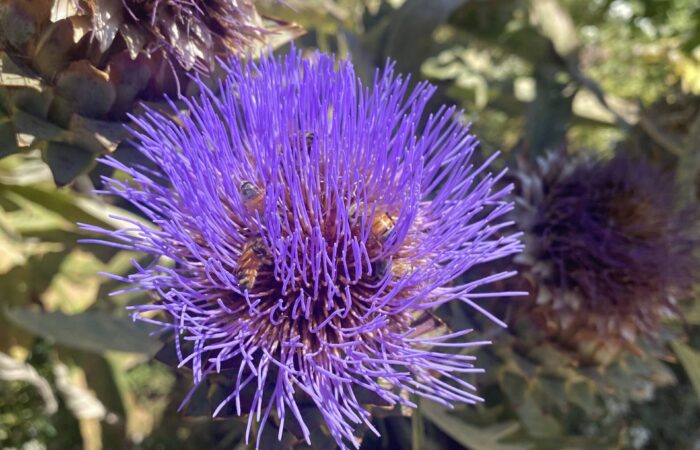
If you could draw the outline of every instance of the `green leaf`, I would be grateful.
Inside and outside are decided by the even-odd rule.
[[[411,417],[412,429],[412,446],[413,450],[423,450],[425,447],[425,437],[424,422],[423,417],[421,412],[422,408],[422,404],[418,402],[418,405],[413,412]]]
[[[68,101],[72,110],[82,115],[95,118],[100,117],[108,112],[116,99],[116,93],[115,86],[110,83],[108,75],[94,66],[87,60],[73,61],[67,68],[62,71],[56,80],[57,93]]]
[[[2,51],[0,54],[0,86],[5,86],[27,88],[33,88],[37,90],[41,90],[41,82],[37,79],[29,74],[11,59],[6,52]]]
[[[10,87],[0,87],[0,105],[8,111],[13,111],[20,110],[35,117],[45,119],[47,118],[54,96],[51,89],[45,86],[41,89]]]
[[[187,417],[211,417],[212,413],[211,405],[209,395],[209,384],[206,382],[202,382],[196,386],[193,394],[185,405],[182,414]]]
[[[321,430],[323,427],[324,419],[321,413],[315,405],[302,405],[300,408],[300,414],[309,430]],[[299,439],[303,439],[303,433],[302,428],[297,419],[291,415],[285,420],[285,429]],[[315,443],[312,438],[312,443]]]
[[[685,370],[698,396],[700,397],[700,352],[692,348],[680,341],[675,341],[671,344],[674,350]]]
[[[543,411],[541,406],[535,399],[537,385],[512,370],[504,369],[499,374],[501,389],[506,393],[518,416],[530,435],[535,437],[550,438],[561,434],[561,426],[554,418]]]
[[[8,201],[17,206],[16,210],[5,213],[6,223],[10,225],[18,234],[24,237],[30,236],[37,233],[56,230],[68,231],[77,228],[74,224],[62,217],[59,211],[54,211],[48,210],[41,205],[31,201],[7,188],[6,186],[0,186],[0,195],[4,200]]]
[[[146,354],[152,356],[160,349],[161,345],[155,338],[148,335],[155,328],[139,322],[135,322],[128,318],[118,318],[103,312],[91,311],[75,315],[65,315],[61,313],[45,313],[22,309],[13,309],[5,311],[8,318],[16,324],[29,331],[64,346],[100,353],[107,351],[116,351]]]
[[[123,123],[119,122],[113,122],[90,119],[75,114],[70,118],[69,128],[74,134],[74,143],[83,148],[89,149],[95,153],[99,153],[114,152],[121,141],[128,137],[128,133]]]
[[[472,450],[525,450],[533,448],[529,444],[501,443],[500,441],[517,431],[520,426],[515,422],[508,422],[486,427],[475,427],[449,414],[441,407],[429,401],[421,401],[422,414],[428,420],[460,444]]]
[[[54,140],[61,138],[68,133],[63,129],[43,119],[32,114],[29,114],[20,109],[15,108],[12,114],[12,118],[16,129],[18,142],[25,147],[29,147],[36,145],[37,141]]]
[[[548,150],[554,150],[561,147],[566,141],[566,135],[572,115],[573,94],[569,92],[568,83],[562,81],[557,78],[558,68],[555,62],[548,60],[539,63],[535,74],[536,90],[536,96],[528,111],[525,128],[524,144],[529,156],[533,158],[541,155]]]
[[[695,294],[695,300],[692,305],[689,309],[684,315],[685,320],[690,324],[695,325],[700,325],[700,292]]]
[[[408,0],[398,9],[389,14],[375,27],[369,32],[365,33],[362,40],[364,49],[373,58],[376,65],[381,66],[387,57],[396,61],[397,69],[403,73],[418,75],[422,64],[428,57],[434,53],[437,46],[433,38],[433,33],[438,26],[444,23],[451,13],[462,4],[463,0]],[[410,35],[412,39],[405,39]]]
[[[566,9],[557,0],[532,0],[529,4],[531,21],[541,34],[549,39],[558,54],[565,58],[574,56],[580,47],[574,22]]]
[[[0,159],[0,184],[17,185],[25,185],[42,184],[47,185],[53,183],[51,172],[47,165],[41,159],[40,151],[30,150],[29,152],[22,154],[15,155],[4,159]]]
[[[545,438],[550,439],[558,436],[562,434],[562,426],[554,417],[543,412],[541,407],[531,396],[527,396],[521,403],[517,404],[515,410],[530,435],[537,438]]]
[[[64,186],[68,184],[81,174],[86,172],[93,167],[95,159],[95,154],[77,147],[57,142],[49,142],[44,152],[44,159],[49,166],[53,174],[55,183],[59,186]]]
[[[600,406],[598,403],[595,393],[595,388],[590,382],[584,381],[579,381],[567,385],[567,397],[570,402],[578,406],[589,416],[594,416],[600,413]]]
[[[528,381],[521,375],[509,369],[505,369],[498,373],[501,387],[513,404],[519,404],[524,398],[528,389]]]
[[[69,192],[54,190],[50,191],[32,186],[0,186],[0,191],[5,190],[39,206],[46,210],[56,214],[69,223],[72,229],[77,221],[107,228],[119,228],[125,223],[113,217],[117,216],[124,217],[141,223],[146,226],[151,226],[148,222],[137,215],[98,200],[77,196]]]
[[[62,261],[58,272],[53,277],[49,286],[41,295],[42,304],[50,311],[59,311],[69,314],[81,313],[89,308],[96,301],[99,290],[104,277],[97,273],[105,268],[100,260],[93,254],[78,248],[69,253]]]
[[[0,260],[0,274],[4,274],[16,266],[23,265],[26,261],[26,257],[22,251],[21,244],[17,238],[5,232],[0,223],[0,252],[3,256]]]
[[[14,125],[9,117],[3,116],[0,113],[0,158],[2,158],[17,153],[21,150],[17,144],[16,135]]]
[[[551,402],[555,404],[562,410],[566,408],[566,386],[564,380],[553,377],[542,376],[537,380],[538,386]]]
[[[282,440],[278,440],[275,430],[273,430],[272,426],[267,426],[262,430],[260,444],[260,448],[263,448],[271,450],[294,450],[294,444],[292,436],[288,434],[283,433]]]

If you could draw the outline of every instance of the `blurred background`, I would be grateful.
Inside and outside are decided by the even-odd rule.
[[[693,0],[288,0],[282,4],[271,0],[258,6],[264,15],[298,24],[307,31],[295,40],[296,47],[333,52],[350,59],[366,81],[389,59],[414,80],[428,80],[439,87],[432,107],[447,103],[461,106],[481,141],[483,153],[504,152],[497,164],[516,166],[518,159],[532,161],[549,153],[566,151],[569,157],[611,158],[616,152],[647,158],[677,185],[679,203],[692,211],[700,194],[700,4]],[[57,139],[56,124],[35,114],[50,89],[17,68],[3,50],[0,71],[0,367],[0,449],[245,449],[240,422],[208,419],[210,391],[195,396],[185,414],[176,412],[192,381],[161,362],[168,359],[148,327],[131,321],[124,306],[149,300],[138,294],[107,295],[123,286],[98,272],[126,274],[141,255],[76,242],[89,236],[76,227],[78,221],[114,228],[113,214],[130,214],[127,205],[108,204],[90,192],[106,169],[93,161],[96,155],[112,150],[123,162],[136,157],[131,146],[114,144],[122,126],[81,112],[82,122],[60,125],[81,136],[82,147],[69,146]],[[479,330],[502,345],[478,355],[490,374],[475,380],[487,404],[448,412],[426,402],[409,418],[388,411],[376,420],[383,437],[367,436],[361,449],[459,449],[484,450],[558,449],[700,449],[700,288],[682,292],[681,314],[663,326],[653,355],[615,357],[613,363],[586,365],[544,343],[535,345],[542,354],[516,350],[508,342],[530,342],[527,337],[487,327]],[[452,324],[476,326],[465,310],[449,310]],[[309,448],[269,438],[260,448]],[[313,447],[331,450],[332,441]],[[100,83],[90,85],[99,94]]]

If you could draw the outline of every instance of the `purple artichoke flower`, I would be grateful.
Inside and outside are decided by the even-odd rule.
[[[311,433],[300,410],[300,402],[316,404],[330,433],[343,449],[359,445],[353,433],[362,423],[374,431],[364,399],[369,395],[387,405],[415,406],[407,393],[450,405],[456,402],[472,403],[480,400],[462,374],[482,371],[473,365],[475,357],[451,351],[482,344],[461,340],[470,330],[447,331],[432,311],[445,303],[458,300],[490,316],[475,300],[511,294],[482,290],[484,286],[513,274],[508,272],[466,282],[460,276],[473,267],[517,252],[522,247],[515,235],[506,237],[503,228],[512,224],[498,221],[513,206],[505,199],[511,188],[493,189],[498,177],[485,172],[493,157],[477,167],[469,163],[478,142],[448,107],[426,118],[422,114],[434,88],[422,82],[410,93],[408,80],[395,76],[390,64],[368,89],[358,79],[351,64],[320,53],[310,62],[294,50],[284,58],[263,57],[258,63],[229,62],[217,97],[202,84],[203,96],[186,102],[190,111],[174,121],[152,110],[136,120],[138,149],[160,169],[154,172],[143,167],[128,167],[110,158],[105,162],[131,176],[131,181],[106,178],[107,192],[126,199],[140,209],[155,225],[154,229],[133,221],[115,232],[83,225],[110,238],[99,242],[173,260],[170,266],[158,261],[147,267],[136,266],[136,272],[123,280],[160,298],[155,304],[135,307],[143,319],[157,322],[177,335],[180,364],[191,368],[196,385],[214,374],[229,374],[232,388],[214,414],[234,404],[238,415],[249,414],[247,440],[254,420],[264,425],[273,416],[281,434],[285,421],[298,423],[307,442]],[[240,394],[251,387],[255,393],[246,405]]]
[[[553,154],[539,161],[538,169],[526,168],[520,171],[521,191],[518,201],[522,204],[519,220],[526,232],[527,251],[515,259],[525,266],[524,275],[533,285],[528,287],[536,301],[535,313],[552,333],[565,336],[574,347],[591,349],[609,360],[622,348],[639,354],[638,337],[654,337],[663,319],[677,315],[679,298],[683,297],[698,273],[697,244],[697,211],[680,206],[678,191],[673,179],[645,161],[620,154],[609,160],[569,158],[561,154]]]

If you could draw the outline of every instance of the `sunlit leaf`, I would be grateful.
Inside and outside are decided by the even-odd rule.
[[[574,23],[568,11],[556,0],[531,0],[529,3],[530,8],[531,20],[535,26],[539,28],[540,32],[550,40],[558,54],[564,57],[574,56],[580,45]]]
[[[7,272],[15,266],[24,264],[26,260],[25,256],[21,250],[20,243],[16,238],[9,235],[0,226],[0,252],[3,256],[0,260],[0,274],[3,274]]]
[[[43,305],[50,311],[60,311],[64,313],[72,314],[83,311],[95,302],[103,277],[97,273],[102,268],[102,264],[93,254],[77,248],[69,254],[62,262],[58,273],[53,277],[51,284],[41,297]]]
[[[675,341],[671,344],[674,350],[685,370],[687,375],[700,399],[700,351],[694,349],[680,341]]]
[[[11,309],[6,312],[7,316],[15,323],[27,330],[61,345],[101,353],[107,351],[119,351],[155,355],[161,346],[158,340],[149,335],[155,329],[145,324],[133,321],[129,318],[119,318],[104,312],[90,311],[74,315],[67,315],[60,313],[45,313],[24,309]]]
[[[78,232],[75,224],[80,222],[107,228],[123,227],[124,222],[114,217],[122,217],[150,226],[146,220],[134,214],[92,198],[79,196],[66,191],[62,191],[51,189],[45,189],[33,186],[0,185],[0,193],[4,190],[16,200],[18,199],[28,209],[37,213],[43,212],[45,214],[51,213],[53,218],[61,220],[61,228],[68,229]],[[36,228],[37,224],[27,223],[20,219],[14,220],[14,225],[28,229]]]
[[[523,450],[534,449],[530,444],[502,443],[501,441],[505,438],[514,433],[519,429],[519,425],[514,422],[510,422],[494,425],[487,427],[477,427],[469,424],[451,415],[440,406],[428,401],[421,401],[423,415],[427,419],[457,442],[462,445],[473,450]]]
[[[51,230],[59,230],[68,231],[76,228],[74,224],[64,218],[59,212],[50,210],[37,203],[31,201],[13,191],[11,187],[0,185],[0,194],[19,208],[11,212],[5,213],[5,220],[19,233],[24,235]]]

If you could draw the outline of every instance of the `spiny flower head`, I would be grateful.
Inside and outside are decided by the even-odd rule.
[[[581,343],[595,341],[619,341],[628,347],[633,346],[640,334],[648,334],[657,330],[661,319],[675,314],[677,297],[690,286],[699,266],[695,253],[697,240],[695,214],[679,205],[678,192],[671,178],[645,161],[620,154],[609,160],[569,158],[562,154],[552,154],[539,162],[539,168],[520,170],[521,185],[522,223],[526,230],[527,253],[516,258],[531,268],[526,273],[536,285],[538,309],[550,329],[568,334]]]
[[[320,53],[310,62],[294,50],[284,58],[263,57],[258,63],[230,62],[218,98],[208,91],[188,104],[190,114],[180,114],[177,123],[153,111],[136,120],[139,150],[160,169],[130,168],[110,159],[106,162],[132,176],[129,182],[107,179],[108,191],[136,205],[158,228],[149,228],[135,222],[116,232],[84,227],[110,235],[111,244],[174,260],[174,268],[155,262],[123,280],[158,296],[158,303],[137,307],[138,313],[164,312],[161,324],[183,339],[177,343],[182,365],[192,368],[196,384],[219,372],[230,376],[231,390],[214,414],[231,403],[239,415],[249,414],[248,434],[254,421],[277,420],[281,435],[285,421],[298,423],[307,442],[311,434],[298,405],[312,402],[322,415],[327,428],[342,448],[358,444],[353,432],[363,424],[372,429],[370,414],[360,397],[363,392],[387,405],[414,406],[406,392],[447,404],[480,400],[460,375],[477,371],[472,356],[441,351],[482,344],[461,339],[470,330],[446,331],[432,311],[445,303],[458,300],[484,312],[475,300],[506,295],[481,288],[511,274],[505,273],[464,283],[459,276],[472,267],[517,252],[521,246],[515,236],[501,237],[509,223],[498,221],[512,206],[504,199],[510,189],[493,189],[500,176],[485,173],[490,160],[476,167],[469,162],[478,143],[448,107],[427,118],[422,114],[434,88],[421,82],[410,94],[408,81],[394,75],[389,65],[368,90],[360,83],[351,64]],[[241,392],[254,387],[252,402],[241,401]]]
[[[205,69],[211,66],[216,55],[246,55],[268,35],[252,0],[79,0],[54,0],[52,20],[59,20],[65,17],[90,17],[94,38],[101,52],[106,52],[117,36],[121,36],[133,58],[144,50],[148,55],[162,49],[173,55],[182,67],[188,70],[194,67]]]

